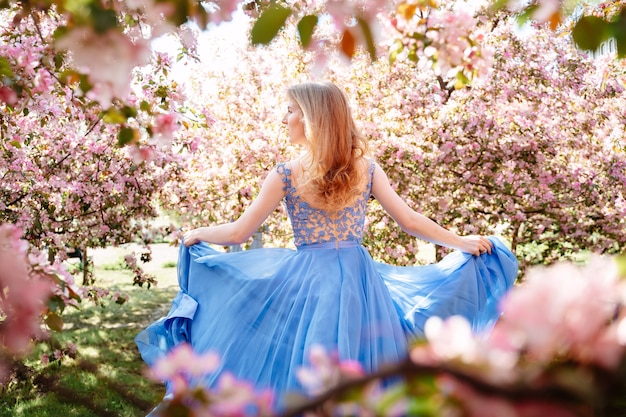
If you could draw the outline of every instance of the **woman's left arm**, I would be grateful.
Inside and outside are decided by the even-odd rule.
[[[231,222],[218,225],[202,227],[185,232],[183,236],[183,242],[187,247],[202,241],[215,244],[224,245],[233,245],[245,242],[261,225],[279,204],[285,194],[283,180],[275,167],[268,175],[264,182],[259,194],[252,203],[237,220]]]
[[[391,186],[387,176],[380,166],[376,163],[372,186],[372,193],[384,209],[398,224],[405,232],[435,244],[452,248],[477,255],[483,252],[491,253],[493,245],[485,236],[460,236],[440,226],[430,219],[410,208],[407,204],[395,191]]]

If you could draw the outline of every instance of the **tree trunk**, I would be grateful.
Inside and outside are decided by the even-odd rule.
[[[519,236],[518,236],[522,223],[520,222],[521,223],[517,223],[513,224],[513,229],[511,243],[511,250],[514,254],[516,253],[516,249],[518,242]]]
[[[81,264],[83,275],[83,285],[86,286],[92,284],[90,277],[89,270],[89,263],[87,253],[87,247],[85,247],[80,250],[82,251]]]
[[[435,245],[435,260],[436,262],[440,262],[449,252],[448,248],[439,245]]]

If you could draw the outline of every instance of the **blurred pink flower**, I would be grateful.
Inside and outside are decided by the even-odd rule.
[[[336,385],[343,379],[357,378],[363,376],[365,373],[360,363],[350,360],[344,361],[340,361],[335,353],[329,353],[322,345],[313,345],[308,352],[310,367],[302,367],[297,370],[296,376],[301,385],[306,389],[309,394],[316,395]]]
[[[526,351],[530,358],[542,362],[549,361],[560,355],[570,355],[579,360],[598,360],[597,355],[590,355],[589,350],[593,346],[608,348],[605,344],[611,339],[617,341],[617,337],[611,338],[606,333],[607,325],[613,317],[620,299],[615,263],[611,259],[594,257],[585,268],[563,262],[547,268],[535,268],[528,272],[524,285],[516,288],[507,295],[503,301],[502,306],[504,313],[499,325],[504,327],[503,331],[509,334],[511,343]],[[608,342],[617,347],[618,343]],[[615,357],[617,351],[609,356]]]
[[[213,2],[215,11],[212,12],[210,19],[212,23],[219,24],[223,22],[228,22],[232,20],[232,15],[236,10],[241,0],[214,0]]]
[[[215,371],[219,365],[220,361],[218,353],[210,352],[203,354],[196,354],[188,343],[184,343],[175,347],[164,357],[159,359],[152,367],[150,372],[150,376],[157,381],[169,381],[173,382],[175,393],[188,386],[189,379],[207,374]]]
[[[0,102],[3,102],[9,105],[13,105],[17,103],[18,98],[17,94],[14,90],[9,87],[5,86],[0,86]]]
[[[184,48],[191,54],[195,55],[197,52],[197,48],[198,38],[199,34],[197,30],[189,25],[182,25],[177,28],[177,34],[180,41]]]
[[[425,325],[424,331],[431,348],[437,356],[443,360],[458,358],[465,362],[471,363],[477,359],[479,353],[477,342],[472,332],[471,326],[468,320],[461,316],[453,316],[446,319],[445,321],[440,318],[435,316],[428,319]]]
[[[349,360],[347,361],[341,361],[339,364],[339,370],[342,375],[349,378],[358,378],[364,376],[365,372],[360,362],[353,360]]]
[[[99,102],[104,108],[108,108],[114,98],[124,99],[129,95],[133,68],[147,64],[150,56],[150,47],[147,41],[139,39],[134,42],[126,35],[120,31],[111,28],[103,34],[98,34],[90,27],[76,27],[70,31],[56,42],[56,48],[71,51],[74,62],[80,71],[85,71],[88,75],[89,79],[94,85],[94,89],[90,92],[90,96]]]
[[[274,398],[272,391],[268,390],[257,392],[252,384],[246,381],[237,380],[231,373],[225,373],[220,376],[217,387],[212,394],[213,401],[209,407],[211,415],[220,416],[245,416],[250,415],[250,408],[255,409],[254,415],[270,415]]]
[[[125,147],[129,150],[128,151],[129,155],[136,164],[146,161],[147,162],[151,161],[155,156],[156,152],[153,148],[149,146],[134,145],[130,145]]]
[[[168,113],[164,114],[159,114],[155,119],[155,124],[153,129],[155,133],[166,135],[170,135],[177,129],[176,120],[176,115],[173,113]]]
[[[27,243],[21,239],[21,231],[15,226],[8,224],[0,224],[0,231],[0,292],[0,313],[4,318],[0,332],[0,344],[12,354],[25,354],[30,350],[32,337],[42,335],[41,320],[41,315],[45,307],[44,303],[52,292],[52,283],[42,279],[37,275],[29,276],[29,267],[27,263]]]
[[[540,23],[544,23],[552,18],[553,15],[559,11],[562,6],[562,0],[541,0],[537,2],[539,6],[534,10],[532,14],[532,18],[536,20]]]
[[[160,114],[155,117],[155,122],[153,128],[153,136],[150,141],[150,143],[155,145],[160,149],[170,147],[173,139],[173,133],[178,127],[176,121],[176,115],[173,113],[168,113],[166,114]]]
[[[506,345],[493,343],[483,335],[473,333],[469,321],[461,316],[453,316],[443,320],[438,317],[432,317],[426,322],[425,333],[428,344],[419,344],[413,347],[410,352],[410,358],[415,364],[432,365],[436,366],[443,363],[453,363],[480,370],[481,377],[494,383],[509,382],[515,378],[515,370],[519,357],[519,352]]]

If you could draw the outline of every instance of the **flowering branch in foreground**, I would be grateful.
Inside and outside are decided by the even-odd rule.
[[[23,355],[30,351],[32,337],[43,335],[41,325],[41,316],[47,302],[53,291],[52,283],[39,271],[31,271],[28,262],[28,244],[21,237],[21,231],[13,225],[5,224],[0,224],[0,368],[0,380],[4,377],[7,370],[3,368],[5,358],[15,355]]]
[[[619,279],[616,264],[609,258],[594,257],[586,267],[562,263],[550,268],[532,270],[526,282],[510,291],[502,304],[503,316],[489,334],[473,334],[468,321],[458,315],[443,320],[434,316],[427,322],[424,341],[414,344],[404,361],[383,366],[376,372],[366,375],[353,362],[343,362],[318,346],[310,352],[312,368],[299,371],[298,378],[314,397],[290,401],[283,417],[303,415],[348,415],[371,416],[379,415],[468,416],[498,416],[525,417],[546,415],[566,417],[608,415],[626,392],[626,354],[626,282]],[[268,415],[272,397],[267,393],[255,394],[251,384],[237,381],[227,373],[218,389],[204,391],[187,383],[177,383],[174,398],[165,401],[159,415],[166,417],[177,415]],[[179,375],[199,377],[200,364],[211,364],[210,372],[217,368],[216,356],[212,356],[210,361],[196,357],[187,344],[172,351],[155,369],[169,369],[167,373],[157,372],[162,380],[177,381]],[[181,351],[185,360],[180,361]]]

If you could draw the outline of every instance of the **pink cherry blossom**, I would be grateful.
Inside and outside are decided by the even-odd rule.
[[[504,312],[502,323],[519,344],[518,348],[524,350],[533,360],[546,362],[560,355],[570,355],[583,362],[594,361],[612,367],[623,352],[623,347],[617,341],[616,328],[605,326],[611,320],[620,301],[617,286],[617,275],[613,261],[594,258],[590,265],[583,268],[564,263],[545,269],[532,269],[527,276],[525,285],[509,293],[502,304]]]
[[[581,250],[608,254],[622,252],[626,241],[625,159],[622,148],[624,117],[624,72],[622,64],[607,60],[593,61],[572,47],[570,40],[539,28],[522,40],[508,21],[449,7],[424,7],[422,17],[407,20],[395,15],[390,23],[383,1],[330,2],[326,9],[334,21],[320,23],[309,51],[302,51],[294,33],[285,33],[261,51],[233,44],[238,60],[232,71],[222,72],[192,63],[186,92],[169,78],[175,58],[155,53],[148,67],[148,37],[172,30],[175,5],[132,0],[113,4],[137,24],[125,32],[116,28],[99,35],[90,27],[73,26],[55,47],[69,50],[73,61],[61,62],[48,41],[66,17],[42,15],[37,28],[31,19],[12,19],[17,10],[2,10],[0,53],[14,75],[0,89],[0,125],[4,139],[0,169],[2,177],[0,205],[13,246],[1,261],[13,267],[0,276],[1,288],[32,301],[22,307],[6,296],[0,305],[12,338],[3,349],[19,353],[27,350],[51,291],[68,305],[76,305],[79,292],[99,298],[112,295],[94,285],[78,288],[70,275],[58,268],[66,245],[108,245],[143,236],[142,226],[157,214],[153,200],[179,212],[183,223],[232,221],[251,202],[269,168],[296,152],[286,144],[282,115],[286,85],[315,77],[331,79],[347,90],[360,126],[371,142],[371,154],[388,173],[394,189],[414,208],[459,233],[500,233],[508,240],[524,266],[578,257]],[[505,315],[487,339],[470,334],[461,319],[429,324],[429,343],[410,352],[416,362],[478,365],[487,381],[505,381],[525,359],[541,367],[562,359],[611,372],[621,360],[626,339],[626,321],[617,306],[624,304],[624,289],[609,271],[595,261],[587,270],[566,265],[535,272],[505,301]],[[370,60],[358,51],[350,66],[332,54],[338,30],[354,24],[354,15],[369,19],[377,37],[388,33],[376,30],[375,17],[397,36],[381,43],[386,48],[398,41],[403,47],[394,65]],[[413,249],[422,245],[395,228],[377,204],[372,201],[365,244],[377,259],[404,265],[421,261]],[[440,381],[441,390],[467,402],[468,414],[493,409],[501,415],[570,414],[546,403],[510,403],[477,394],[455,382]],[[310,368],[299,373],[304,386],[317,393],[344,377],[360,376],[359,367],[315,347]],[[251,384],[225,376],[215,395],[224,397],[219,413],[237,413],[253,397]],[[285,209],[280,207],[263,230],[271,245],[289,244]],[[238,2],[224,0],[210,17],[215,23],[229,19]],[[136,131],[135,145],[121,149],[117,145],[120,128]],[[556,2],[544,0],[533,17],[540,20],[554,16]],[[161,370],[187,389],[187,375],[176,373],[177,363]],[[14,254],[25,252],[16,230],[21,228],[32,245],[24,262]],[[33,282],[54,282],[54,289],[26,287],[24,264]],[[57,249],[57,259],[50,265],[36,247]],[[299,2],[297,13],[307,13],[325,2]],[[153,283],[147,275],[137,274],[137,283]],[[91,89],[74,70],[88,74]],[[160,146],[164,137],[174,145],[168,150]],[[307,69],[322,60],[315,73]],[[194,43],[183,34],[184,46]],[[139,267],[133,255],[128,264]]]
[[[202,355],[195,354],[189,344],[182,343],[171,350],[168,355],[158,360],[152,368],[151,374],[156,380],[163,381],[172,380],[176,378],[191,378],[204,375],[215,371],[219,365],[220,359],[219,354],[213,352],[209,352]]]
[[[361,365],[357,362],[349,360],[347,361],[342,361],[337,357],[336,353],[328,352],[322,345],[313,345],[308,353],[310,366],[303,366],[297,370],[296,376],[301,385],[305,388],[307,392],[313,395],[319,394],[336,385],[343,379],[357,378],[364,375],[364,371]]]
[[[21,239],[21,231],[13,225],[7,224],[0,224],[0,264],[2,268],[0,272],[0,313],[4,317],[0,333],[0,351],[5,351],[11,354],[24,354],[29,352],[31,345],[32,338],[43,335],[41,317],[46,302],[52,291],[52,284],[38,275],[31,275],[27,261],[27,243]]]
[[[214,11],[211,14],[211,22],[217,24],[224,22],[228,22],[232,20],[233,13],[235,12],[241,0],[215,0],[210,2],[213,6]]]
[[[0,102],[3,102],[9,105],[13,105],[17,103],[17,99],[18,99],[17,95],[14,90],[9,87],[5,86],[0,86]]]
[[[410,349],[410,359],[417,364],[432,365],[444,363],[455,363],[461,366],[467,365],[479,368],[484,379],[497,383],[507,383],[513,381],[515,377],[515,367],[518,363],[520,352],[493,342],[485,336],[473,333],[469,321],[462,316],[453,316],[444,320],[435,316],[427,320],[425,328],[426,344],[418,344]]]
[[[424,332],[430,346],[437,355],[443,360],[457,358],[469,362],[475,361],[479,352],[469,321],[461,316],[452,316],[444,321],[437,316],[429,318],[425,325]]]
[[[85,27],[76,27],[56,42],[56,48],[63,50],[68,50],[72,52],[73,59],[77,67],[89,74],[90,81],[94,83],[94,89],[90,91],[90,96],[99,102],[106,109],[114,98],[126,99],[130,93],[132,72],[135,67],[147,64],[149,56],[149,44],[142,39],[131,41],[128,36],[117,30],[111,29],[104,34],[97,34],[93,29]],[[114,66],[108,65],[112,62],[117,62]]]
[[[208,407],[212,415],[223,416],[245,416],[249,415],[251,406],[256,411],[257,415],[267,415],[271,413],[274,397],[272,392],[268,390],[258,392],[251,383],[244,381],[238,380],[231,374],[225,373],[220,376],[217,387],[213,393],[215,402]]]
[[[169,147],[174,139],[173,134],[178,127],[176,123],[176,115],[172,113],[162,114],[155,117],[155,124],[153,127],[153,135],[151,142],[160,148],[165,147]]]

